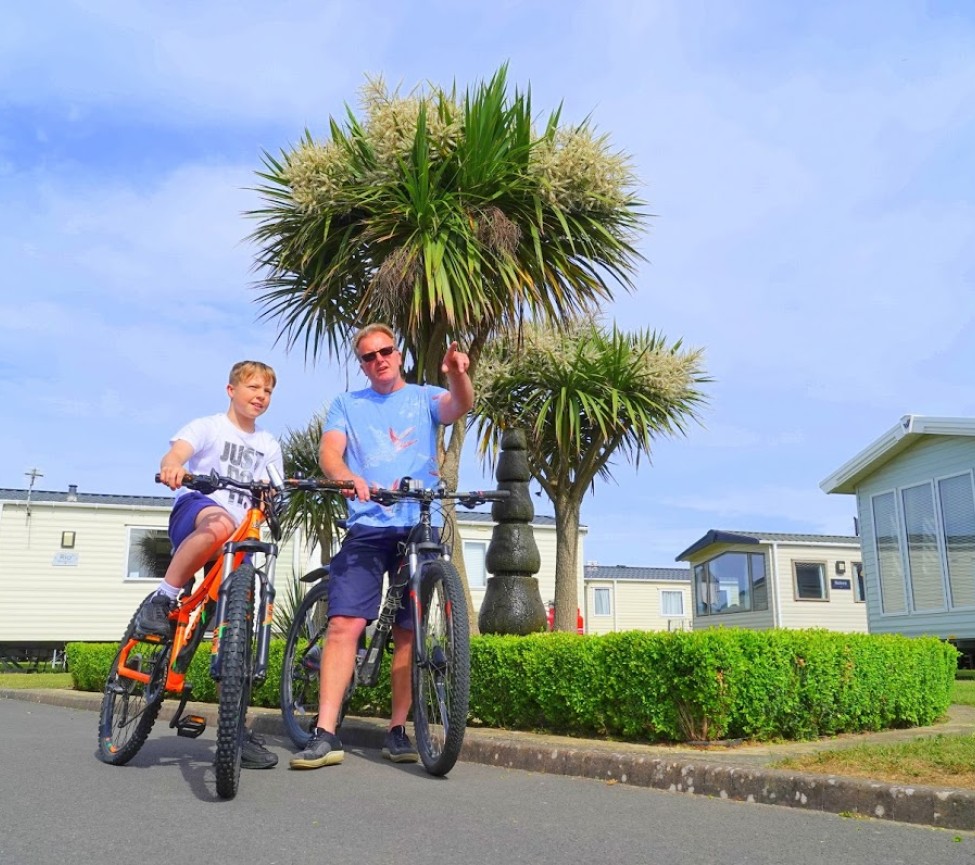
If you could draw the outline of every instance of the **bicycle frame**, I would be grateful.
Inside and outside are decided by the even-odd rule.
[[[168,693],[184,693],[187,688],[185,674],[210,621],[218,623],[213,633],[211,656],[211,674],[219,681],[220,659],[220,638],[225,625],[223,604],[230,576],[248,554],[263,553],[265,557],[264,568],[256,569],[261,581],[260,606],[261,614],[254,677],[255,681],[266,679],[274,596],[274,572],[278,549],[276,544],[260,541],[261,527],[267,520],[265,509],[268,505],[262,500],[259,505],[252,506],[233,534],[223,545],[222,551],[197,588],[187,597],[183,597],[174,613],[175,629],[164,688]],[[128,653],[140,641],[133,639],[122,651],[119,663],[118,676],[136,680],[148,686],[149,675],[127,666]]]
[[[410,606],[413,625],[413,662],[424,667],[427,663],[426,652],[418,624],[421,620],[420,593],[420,579],[422,572],[423,554],[432,554],[449,561],[450,557],[447,547],[434,539],[434,529],[431,519],[431,501],[420,501],[420,520],[411,531],[397,575],[391,576],[375,626],[372,637],[357,670],[358,683],[371,687],[377,683],[380,672],[382,655],[390,638],[396,615],[403,602],[405,593],[407,602]],[[398,575],[406,566],[407,578],[403,581],[397,581]]]

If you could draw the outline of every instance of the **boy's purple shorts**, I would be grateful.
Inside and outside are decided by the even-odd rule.
[[[409,528],[379,528],[367,526],[354,526],[349,529],[340,549],[331,560],[328,596],[329,615],[338,615],[365,619],[370,622],[376,619],[380,608],[384,573],[396,574],[401,561],[401,544],[405,542],[409,534]],[[409,606],[405,603],[397,613],[396,623],[402,627],[412,629]]]
[[[200,512],[206,508],[215,507],[225,510],[219,503],[197,491],[191,491],[178,497],[171,512],[169,520],[169,535],[174,551],[194,530],[197,517]]]

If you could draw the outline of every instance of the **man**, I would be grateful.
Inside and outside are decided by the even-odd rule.
[[[383,574],[395,571],[400,547],[418,516],[418,506],[413,502],[386,509],[370,501],[370,487],[390,487],[403,476],[422,480],[425,486],[436,486],[439,473],[436,442],[438,426],[451,424],[468,413],[474,402],[473,386],[468,374],[469,358],[452,342],[444,356],[441,368],[449,388],[408,384],[402,376],[401,358],[392,329],[384,324],[371,324],[359,331],[352,343],[369,388],[339,396],[328,412],[320,448],[320,464],[327,478],[354,481],[346,538],[331,564],[329,587],[329,622],[321,668],[321,688],[318,724],[307,747],[289,762],[292,769],[312,769],[343,762],[344,749],[335,731],[345,690],[353,671],[359,637],[368,622],[377,617],[381,600]],[[404,726],[411,704],[410,668],[412,649],[409,612],[404,605],[393,628],[392,711],[382,756],[395,762],[415,762],[418,757]]]

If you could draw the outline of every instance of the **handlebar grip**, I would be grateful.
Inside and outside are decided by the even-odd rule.
[[[182,487],[200,492],[209,495],[221,487],[211,476],[187,473],[183,477],[181,484]],[[156,472],[155,481],[158,483],[162,483],[160,474]]]
[[[347,480],[311,479],[303,478],[291,478],[284,481],[285,485],[298,490],[310,491],[323,490],[354,490],[355,486],[353,481]]]

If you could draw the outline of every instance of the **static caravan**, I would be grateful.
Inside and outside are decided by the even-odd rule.
[[[954,641],[963,654],[963,666],[975,667],[975,423],[975,419],[908,415],[820,483],[826,493],[855,494],[862,542],[867,614],[871,633],[930,634]]]
[[[631,630],[689,630],[691,626],[691,573],[688,568],[611,566],[588,563],[585,568],[585,599],[583,613],[587,633],[603,633]]]
[[[754,629],[819,627],[842,632],[867,632],[867,622],[863,590],[860,539],[854,536],[844,536],[711,530],[679,555],[676,560],[689,562],[692,570],[693,626],[695,630],[724,626]]]

